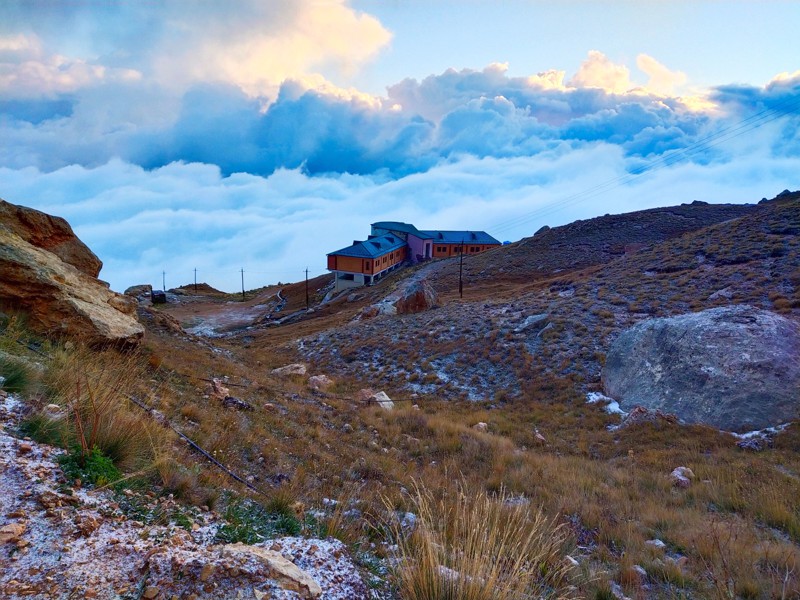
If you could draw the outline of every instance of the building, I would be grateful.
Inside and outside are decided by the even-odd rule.
[[[327,255],[328,269],[336,274],[336,291],[366,285],[371,285],[377,280],[407,262],[414,264],[428,259],[458,256],[463,250],[464,254],[474,254],[502,245],[499,241],[483,231],[455,231],[419,230],[413,225],[400,222],[379,222],[371,224],[371,233],[366,241],[354,241],[352,245]]]

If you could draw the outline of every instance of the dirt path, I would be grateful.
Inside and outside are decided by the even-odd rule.
[[[206,337],[217,337],[246,328],[267,319],[278,310],[281,304],[280,288],[272,287],[261,291],[256,295],[243,301],[234,299],[229,295],[207,295],[203,294],[193,295],[183,294],[177,296],[178,302],[169,303],[161,309],[177,319],[183,328],[189,333]]]

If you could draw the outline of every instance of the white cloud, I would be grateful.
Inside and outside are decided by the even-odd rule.
[[[0,36],[0,95],[6,98],[23,98],[50,97],[60,94],[71,93],[83,88],[111,81],[138,81],[142,74],[132,69],[107,67],[100,64],[92,64],[80,59],[70,58],[57,54],[46,54],[41,40],[35,35],[16,34],[7,36]]]
[[[699,200],[715,202],[754,202],[788,188],[797,188],[800,157],[771,157],[767,135],[759,146],[749,142],[746,153],[711,165],[685,164],[659,169],[628,181],[629,163],[617,146],[598,144],[575,150],[565,146],[539,155],[500,159],[465,157],[423,172],[388,180],[350,175],[310,177],[298,171],[279,170],[267,177],[239,174],[223,177],[216,166],[177,163],[149,171],[118,160],[93,169],[71,166],[44,174],[35,169],[0,169],[0,188],[4,199],[66,217],[81,238],[105,261],[101,276],[119,290],[138,283],[160,284],[162,270],[166,271],[168,287],[190,282],[197,267],[199,279],[231,292],[240,287],[239,269],[244,268],[248,288],[280,281],[299,281],[306,266],[315,274],[325,273],[325,254],[366,236],[371,222],[386,219],[404,220],[425,228],[485,229],[502,240],[529,236],[544,224],[555,226],[580,218]]]
[[[630,78],[630,71],[626,66],[614,63],[602,52],[595,50],[591,50],[577,72],[569,82],[569,86],[576,87],[598,88],[610,93],[623,94],[635,87]]]
[[[388,43],[392,35],[374,17],[351,8],[346,0],[289,0],[281,2],[242,0],[234,8],[222,3],[187,3],[177,0],[138,6],[134,2],[104,6],[78,3],[64,5],[36,3],[13,8],[6,29],[15,24],[26,32],[13,32],[0,39],[0,58],[9,51],[34,56],[25,61],[3,62],[0,81],[6,89],[21,88],[28,95],[76,90],[108,77],[141,77],[146,84],[160,86],[179,94],[196,83],[223,83],[235,85],[250,95],[274,98],[281,83],[287,79],[329,80],[332,74],[350,75]],[[0,21],[5,12],[0,5]]]
[[[646,87],[649,91],[666,96],[674,96],[677,89],[686,84],[688,79],[686,74],[680,71],[672,71],[652,57],[645,54],[640,54],[637,58],[637,67],[649,77]]]

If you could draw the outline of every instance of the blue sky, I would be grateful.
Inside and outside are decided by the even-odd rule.
[[[199,279],[226,290],[236,290],[243,267],[247,287],[300,279],[306,266],[315,274],[324,272],[325,254],[366,235],[373,220],[405,220],[424,228],[485,229],[502,240],[518,240],[541,227],[593,216],[690,201],[749,202],[800,186],[800,2],[418,2],[313,0],[213,2],[9,2],[0,4],[0,197],[66,217],[106,264],[101,274],[117,290],[138,283],[159,284],[166,270],[168,287],[190,282],[197,267]]]

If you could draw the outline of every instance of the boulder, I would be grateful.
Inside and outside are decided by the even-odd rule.
[[[626,411],[639,404],[648,409],[676,415],[683,422],[707,424],[721,429],[740,432],[761,429],[795,420],[800,416],[800,326],[797,322],[771,312],[744,305],[713,309],[669,318],[650,319],[639,323],[619,336],[609,349],[602,377],[606,394],[616,399]]]
[[[693,472],[689,467],[681,466],[674,469],[670,474],[670,481],[674,487],[686,488],[690,487],[692,481],[695,477]]]
[[[394,403],[386,393],[381,390],[373,395],[370,401],[375,403],[379,405],[382,409],[387,410],[394,410]]]
[[[288,376],[297,375],[301,376],[306,374],[307,368],[305,364],[299,363],[293,363],[279,368],[273,369],[271,373],[276,376]]]
[[[331,378],[324,374],[316,375],[310,377],[308,381],[308,385],[311,389],[316,390],[324,390],[330,387],[334,383]]]
[[[435,290],[426,279],[408,281],[396,291],[392,293],[378,303],[365,307],[360,313],[358,319],[365,320],[381,315],[409,314],[426,311],[439,305],[439,297]]]
[[[52,216],[34,209],[12,204],[0,199],[0,222],[8,229],[30,244],[54,254],[66,263],[71,265],[83,273],[94,278],[98,276],[102,267],[102,262],[74,233],[67,221],[60,217]]]
[[[125,290],[124,295],[129,296],[135,297],[146,296],[148,297],[152,294],[153,290],[152,286],[149,284],[142,284],[129,287]]]
[[[398,298],[392,303],[398,314],[405,314],[422,312],[438,306],[439,301],[438,294],[427,280],[422,280],[414,281],[403,287]]]
[[[308,573],[298,567],[278,552],[255,546],[238,543],[223,546],[223,556],[227,556],[258,565],[264,570],[267,577],[275,581],[282,589],[296,593],[302,598],[307,599],[318,598],[322,593],[320,586]]]
[[[141,341],[145,330],[135,317],[136,301],[110,290],[108,284],[95,278],[101,262],[73,235],[68,239],[69,226],[62,220],[0,201],[0,271],[4,275],[0,279],[0,309],[18,310],[26,314],[30,327],[44,334],[79,338],[91,345],[123,344],[134,345]],[[31,224],[40,224],[45,230],[53,232],[54,240],[45,239],[30,230]],[[34,244],[42,242],[43,248]]]

